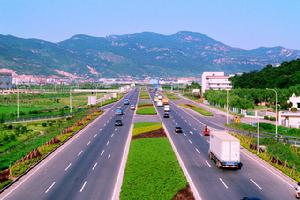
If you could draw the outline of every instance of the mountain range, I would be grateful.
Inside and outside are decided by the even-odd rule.
[[[89,77],[118,77],[130,75],[133,76],[157,76],[161,77],[182,76],[197,76],[204,71],[224,71],[228,73],[244,72],[261,69],[268,64],[275,66],[282,62],[296,59],[300,57],[300,50],[295,50],[287,49],[283,47],[262,47],[251,50],[246,50],[229,46],[200,33],[181,31],[171,35],[164,35],[151,32],[145,32],[132,34],[118,35],[111,35],[104,37],[97,37],[81,34],[75,35],[68,39],[57,43],[36,39],[28,39],[20,38],[10,35],[0,35],[0,68],[5,68],[14,70],[19,74],[54,75],[59,75]]]

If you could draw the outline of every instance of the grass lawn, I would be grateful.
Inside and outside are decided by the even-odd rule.
[[[184,93],[184,95],[182,95],[194,101],[197,101],[198,102],[200,98],[193,95],[191,94],[193,93]]]
[[[300,137],[300,129],[283,127],[284,126],[278,126],[278,132],[279,134],[287,136]],[[257,127],[253,126],[249,124],[241,123],[237,124],[233,123],[235,124],[230,124],[227,126],[240,130],[242,130],[255,132],[257,131]],[[275,128],[276,126],[272,124],[268,123],[260,123],[260,130],[263,132],[268,132],[275,133]]]
[[[179,100],[180,98],[175,94],[171,92],[164,92],[164,94],[169,98],[167,99],[175,100]]]
[[[210,112],[200,107],[192,105],[193,104],[181,104],[179,105],[185,108],[189,108],[197,112],[202,115],[207,116],[213,116],[213,113]]]
[[[150,99],[150,97],[147,91],[141,90],[140,93],[139,98],[142,99]]]
[[[186,179],[179,165],[175,155],[167,138],[163,137],[161,138],[144,138],[132,140],[127,161],[120,199],[124,200],[141,199],[171,199],[180,190],[186,187],[187,183]],[[133,134],[135,133],[135,129],[152,127],[152,125],[145,123],[139,123],[134,126]]]
[[[158,130],[162,128],[162,126],[160,122],[138,122],[134,124],[133,135],[134,136],[147,132]]]
[[[143,115],[155,115],[157,114],[155,109],[152,103],[142,103],[144,104],[139,104],[137,110],[136,114]]]

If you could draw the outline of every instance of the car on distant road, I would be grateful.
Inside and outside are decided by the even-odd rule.
[[[128,99],[124,99],[124,105],[129,105],[130,104]]]
[[[130,108],[131,110],[135,110],[135,105],[131,105]]]
[[[163,118],[169,118],[169,116],[170,118],[169,113],[164,113]]]
[[[116,120],[115,122],[115,126],[122,126],[123,124],[121,120]]]
[[[123,110],[121,108],[117,108],[115,111],[115,114],[118,115],[123,115]]]
[[[183,133],[183,131],[181,127],[177,126],[176,128],[175,126],[175,133]]]

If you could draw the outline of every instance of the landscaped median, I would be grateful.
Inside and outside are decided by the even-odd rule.
[[[164,92],[164,93],[167,97],[168,99],[175,100],[179,100],[180,99],[176,94],[172,92],[166,92],[168,91]]]
[[[132,139],[127,162],[124,177],[120,199],[178,199],[194,199],[185,177],[181,169],[174,153],[160,122],[139,122],[134,124],[132,135]]]
[[[150,99],[149,93],[147,91],[143,90],[141,90],[139,96],[140,99]]]
[[[152,103],[141,103],[140,105],[139,103],[136,114],[141,115],[155,115],[157,114],[154,107]]]
[[[196,112],[197,112],[202,115],[207,116],[213,116],[213,113],[212,113],[208,111],[203,108],[190,104],[178,104],[182,107],[187,108],[194,110]]]

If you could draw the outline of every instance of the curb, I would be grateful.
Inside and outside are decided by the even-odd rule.
[[[67,142],[71,142],[71,139],[75,139],[77,137],[81,134],[103,116],[104,112],[90,122],[84,127],[76,132],[71,136],[64,141],[58,146],[54,149],[45,155],[45,157],[44,157],[36,163],[30,167],[22,174],[15,179],[10,183],[0,190],[0,194],[1,194],[8,189],[14,184],[18,182],[20,179],[26,175],[37,166],[47,159],[50,155],[56,151],[60,151],[59,149],[63,147]],[[122,98],[117,101],[110,104],[105,105],[104,107],[110,105],[114,104],[118,102],[124,98],[124,95]],[[113,105],[112,107],[107,110],[109,111],[115,106]],[[0,199],[2,200],[2,198]]]
[[[139,102],[139,97],[140,91],[139,91],[137,100],[136,104],[136,108],[133,115],[131,122],[131,125],[126,142],[123,154],[123,156],[119,170],[116,183],[114,189],[113,195],[112,196],[112,200],[119,200],[120,196],[121,189],[122,187],[125,170],[126,165],[128,157],[130,144],[131,144],[132,137],[133,123],[133,119],[136,114],[138,102]]]
[[[163,122],[163,121],[156,107],[157,106],[154,106],[157,113],[162,123],[162,125],[167,135],[169,141],[180,165],[187,180],[190,185],[192,192],[196,200],[202,200],[198,191],[186,167],[180,155],[179,154],[175,145],[173,142],[172,137],[171,139],[170,134],[168,130]],[[153,103],[154,103],[152,99],[153,98],[150,98],[152,102]]]

